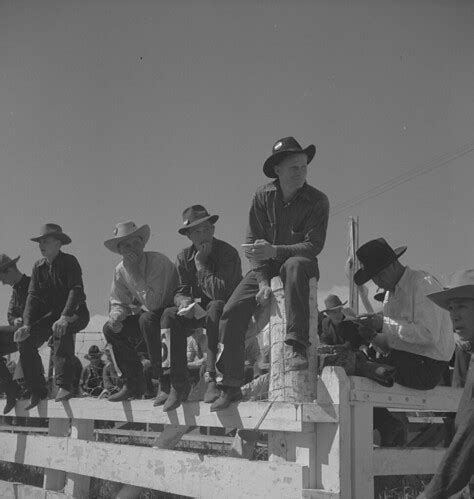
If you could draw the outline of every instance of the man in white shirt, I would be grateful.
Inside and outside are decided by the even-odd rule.
[[[116,266],[111,289],[109,319],[102,329],[107,340],[112,346],[117,366],[122,373],[124,384],[120,391],[109,397],[109,401],[115,402],[135,398],[141,398],[145,390],[142,364],[135,348],[142,338],[145,340],[149,357],[152,365],[152,376],[157,379],[161,379],[161,328],[160,323],[163,310],[173,302],[173,294],[178,284],[177,272],[173,263],[163,254],[156,252],[145,252],[144,248],[150,237],[150,229],[148,225],[137,227],[133,221],[127,221],[116,225],[113,238],[107,240],[103,243],[109,250],[122,256],[122,261]],[[141,306],[138,313],[131,313],[137,305]]]
[[[413,270],[397,261],[406,252],[406,247],[392,249],[385,239],[379,238],[368,242],[359,248],[356,253],[362,267],[354,276],[355,283],[359,286],[371,280],[379,287],[386,291],[382,314],[370,314],[358,320],[361,327],[360,332],[366,339],[386,353],[383,362],[396,368],[395,381],[403,386],[423,390],[432,389],[440,382],[454,351],[454,341],[448,313],[429,300],[426,295],[443,290],[441,284],[431,275],[423,271]],[[374,413],[374,426],[380,430],[382,435],[382,445],[393,445],[401,443],[394,441],[395,435],[394,427],[396,423],[386,410],[377,409]],[[384,442],[384,434],[390,440]]]

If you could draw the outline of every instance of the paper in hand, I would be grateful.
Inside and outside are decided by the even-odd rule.
[[[198,320],[206,316],[206,312],[205,311],[198,303],[194,302],[192,303],[186,307],[181,308],[177,313],[178,316],[182,316],[187,315],[188,311],[193,311],[193,318],[194,318]]]

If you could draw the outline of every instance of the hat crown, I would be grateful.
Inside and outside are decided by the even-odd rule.
[[[137,225],[132,221],[127,221],[123,222],[117,223],[113,231],[113,235],[118,238],[126,236],[134,232],[138,229]]]
[[[57,224],[53,223],[47,223],[40,228],[40,234],[41,236],[45,236],[57,234],[63,234],[63,231],[61,226]]]
[[[280,139],[276,141],[272,148],[272,153],[284,152],[285,151],[294,152],[303,151],[303,149],[294,137],[290,136],[286,137]]]
[[[186,226],[199,220],[210,216],[209,213],[205,207],[201,205],[194,205],[187,208],[183,211],[182,215],[183,221],[183,225]]]
[[[330,309],[343,306],[343,304],[339,297],[336,295],[328,295],[328,296],[324,301],[326,309]]]
[[[370,241],[361,246],[356,252],[358,258],[364,269],[368,270],[376,268],[380,270],[384,267],[385,262],[387,267],[397,257],[392,247],[388,244],[384,238],[379,238]]]
[[[97,345],[93,345],[89,347],[88,352],[89,355],[96,355],[100,353],[100,350],[98,346]]]
[[[449,288],[454,288],[464,286],[474,286],[474,269],[470,269],[468,270],[458,271],[453,274],[450,280]]]

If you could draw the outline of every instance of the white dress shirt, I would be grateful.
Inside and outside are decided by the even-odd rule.
[[[382,332],[387,339],[390,347],[396,350],[401,350],[425,356],[436,360],[449,361],[453,354],[455,346],[453,332],[449,313],[436,305],[425,296],[434,292],[442,291],[442,287],[434,277],[423,271],[416,271],[406,267],[404,273],[392,292],[386,293],[383,308],[384,315]]]
[[[154,311],[166,306],[172,305],[174,293],[178,285],[178,276],[175,266],[167,256],[157,252],[144,252],[144,256],[140,264],[140,270],[143,278],[137,281],[127,272],[122,261],[117,265],[114,272],[114,276],[111,288],[109,317],[112,321],[120,322],[130,315],[135,304],[139,303],[144,311]]]

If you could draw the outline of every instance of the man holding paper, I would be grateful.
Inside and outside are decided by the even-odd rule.
[[[208,340],[205,377],[207,385],[204,401],[210,404],[220,396],[216,384],[216,362],[218,343],[219,322],[226,302],[242,278],[241,261],[237,250],[229,244],[214,237],[215,225],[219,215],[210,215],[203,205],[194,205],[184,210],[182,215],[183,225],[178,229],[179,233],[188,237],[192,244],[179,253],[176,264],[179,277],[179,286],[174,298],[175,306],[164,311],[161,326],[170,329],[171,355],[171,368],[177,364],[186,366],[186,357],[187,335],[192,334],[193,330],[200,327],[205,327]],[[190,386],[187,379],[175,379],[171,376],[171,389],[168,397],[160,391],[154,405],[164,404],[163,411],[175,410],[185,399]],[[180,368],[180,373],[186,372]]]

